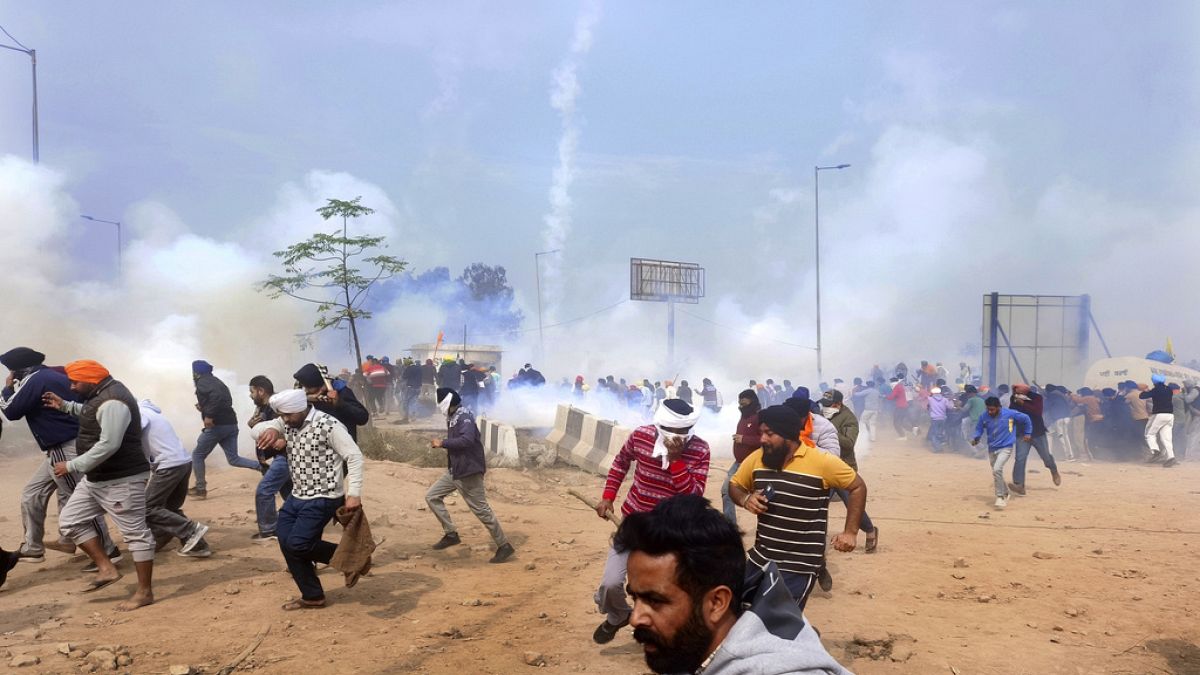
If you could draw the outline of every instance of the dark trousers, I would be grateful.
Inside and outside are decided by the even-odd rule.
[[[1025,482],[1027,460],[1031,447],[1036,450],[1046,468],[1053,472],[1057,471],[1056,461],[1048,449],[1047,436],[1043,434],[1032,438],[1031,443],[1027,443],[1019,437],[1016,444],[1015,458],[1013,468],[1013,483],[1024,486]]]
[[[908,412],[907,408],[893,408],[893,425],[895,432],[898,436],[905,437],[908,432]]]
[[[860,530],[868,534],[874,532],[874,527],[872,522],[864,508],[862,516],[860,520]],[[849,491],[841,488],[831,488],[831,499],[835,498],[841,501],[848,506],[849,504]]]
[[[161,544],[174,537],[184,541],[191,535],[196,524],[183,513],[182,508],[187,496],[188,483],[192,470],[192,464],[185,464],[177,467],[154,470],[146,486],[146,521],[154,536],[156,544]]]
[[[305,600],[316,601],[324,599],[324,592],[316,572],[315,563],[329,564],[337,545],[321,540],[324,527],[333,517],[345,500],[316,498],[301,500],[291,495],[285,502],[278,515],[276,530],[279,545],[290,573]]]

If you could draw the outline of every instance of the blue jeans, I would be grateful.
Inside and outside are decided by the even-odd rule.
[[[219,425],[208,428],[202,429],[192,456],[196,490],[206,490],[205,460],[219,444],[224,452],[228,462],[232,466],[256,470],[260,470],[258,462],[238,455],[237,448],[238,425]]]
[[[290,573],[305,600],[316,601],[324,599],[324,592],[316,572],[315,563],[329,564],[337,546],[321,539],[324,528],[344,502],[343,498],[333,499],[318,498],[302,500],[292,496],[287,499],[279,512],[276,528],[279,545]]]
[[[1031,447],[1036,449],[1046,468],[1053,472],[1057,471],[1056,461],[1049,451],[1046,434],[1032,438],[1032,443],[1026,443],[1022,438],[1018,437],[1016,444],[1015,458],[1013,468],[1013,483],[1023,486],[1025,482],[1026,464]]]
[[[275,533],[278,516],[276,505],[276,495],[282,493],[285,499],[291,495],[291,480],[286,455],[278,455],[272,461],[256,488],[256,515],[259,532],[263,534],[270,534]]]
[[[929,429],[927,435],[927,439],[931,445],[934,452],[940,453],[946,443],[946,422],[944,418],[940,420],[931,420]]]
[[[736,512],[736,508],[729,494],[729,483],[740,467],[740,462],[735,461],[728,470],[728,474],[726,479],[722,484],[720,493],[722,501],[723,512],[726,518],[736,526],[737,525]]]

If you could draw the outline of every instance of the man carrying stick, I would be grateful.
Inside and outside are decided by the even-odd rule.
[[[609,518],[612,514],[615,500],[631,464],[637,462],[633,482],[622,506],[623,516],[650,511],[661,501],[680,494],[702,495],[706,484],[711,452],[707,443],[692,433],[699,416],[698,411],[681,399],[668,399],[655,411],[653,424],[636,428],[613,461],[602,498],[595,508],[600,518]],[[632,609],[626,598],[626,571],[628,552],[620,553],[610,546],[601,582],[594,598],[599,611],[608,615],[593,633],[593,641],[598,644],[610,643],[623,626],[628,626]]]

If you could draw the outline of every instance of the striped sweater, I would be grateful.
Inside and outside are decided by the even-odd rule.
[[[653,458],[652,454],[657,437],[657,429],[652,424],[636,428],[614,459],[606,481],[602,499],[614,501],[633,461],[637,463],[633,483],[620,511],[626,516],[632,513],[650,511],[663,499],[682,494],[703,494],[706,484],[710,460],[709,445],[703,440],[695,436],[687,443],[680,460],[671,463],[666,470],[662,469],[662,458]]]

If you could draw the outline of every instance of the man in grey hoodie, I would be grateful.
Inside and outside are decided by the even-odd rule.
[[[628,515],[614,538],[614,548],[628,554],[628,590],[633,602],[632,622],[635,639],[642,644],[647,664],[655,673],[693,673],[711,675],[849,674],[823,647],[815,630],[806,622],[772,563],[755,582],[747,585],[745,557],[738,529],[700,495],[680,495],[662,501],[651,511]]]

